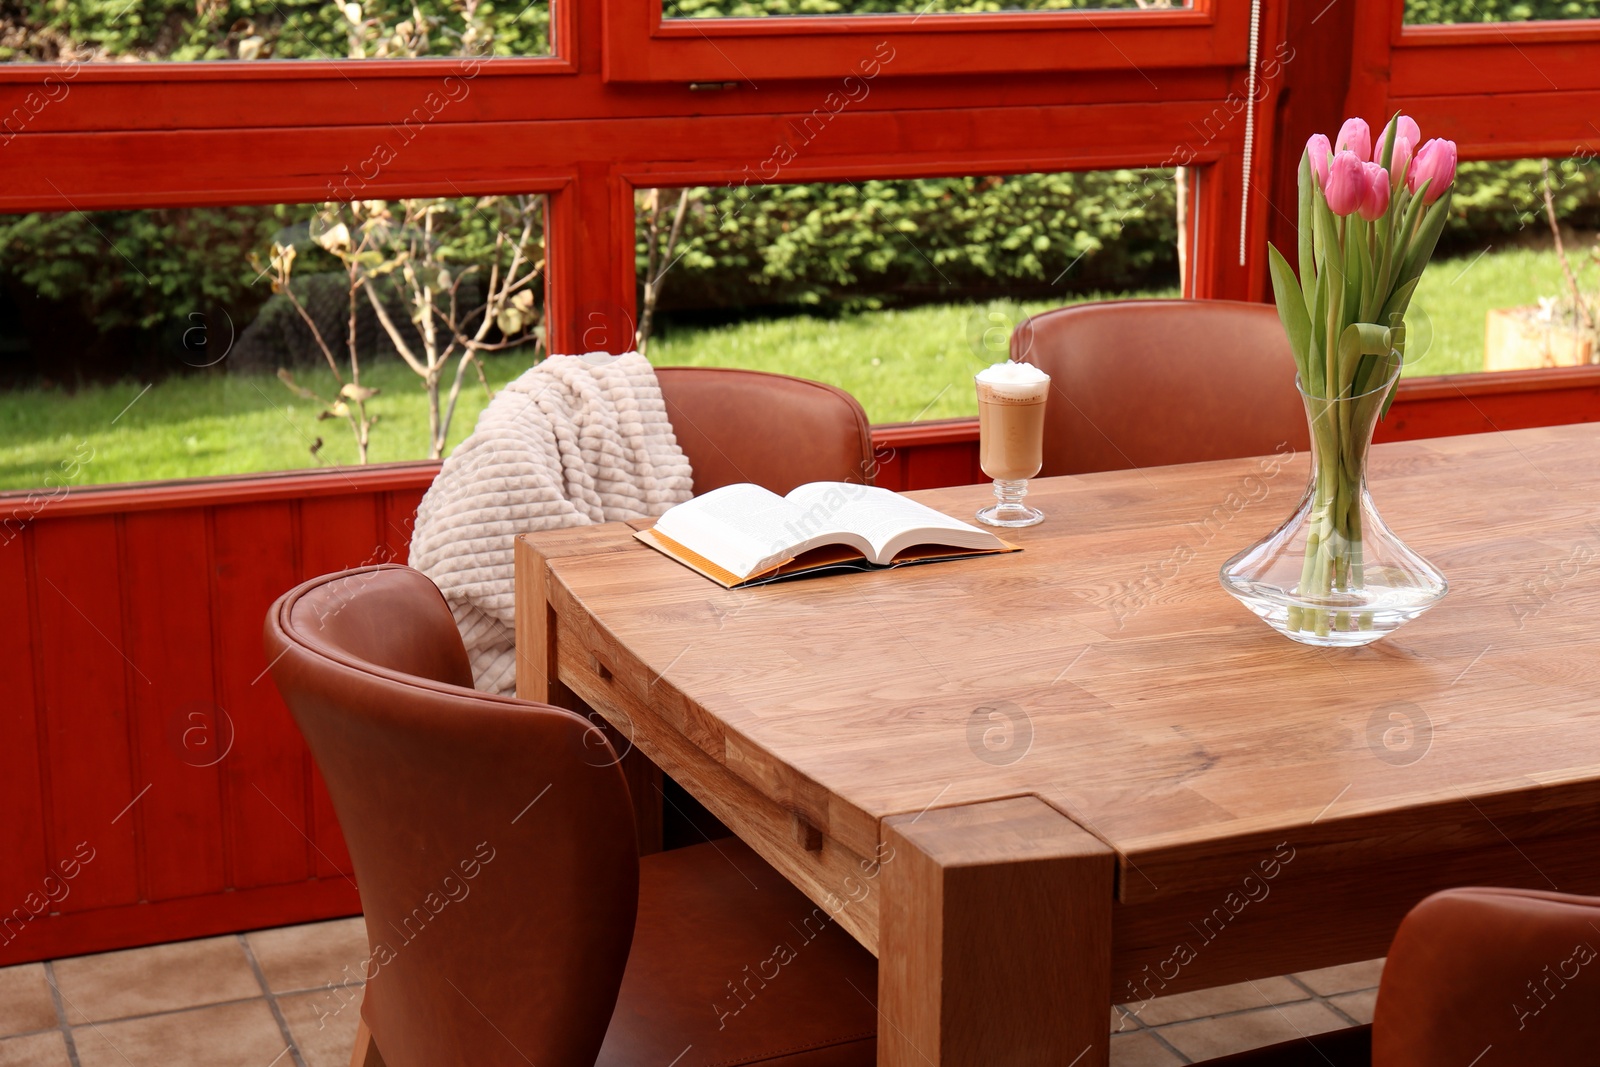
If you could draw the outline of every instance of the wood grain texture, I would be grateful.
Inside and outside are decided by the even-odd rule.
[[[1571,426],[1376,446],[1370,474],[1374,496],[1387,521],[1452,580],[1449,597],[1387,640],[1360,650],[1320,650],[1285,642],[1220,590],[1216,568],[1288,515],[1305,487],[1303,455],[1040,480],[1031,491],[1049,519],[1016,535],[1022,554],[726,591],[633,540],[625,526],[596,529],[598,555],[551,559],[546,590],[559,621],[558,664],[603,715],[628,707],[636,742],[676,776],[680,766],[699,770],[684,783],[741,834],[740,808],[766,802],[818,829],[824,844],[870,858],[887,821],[910,813],[1032,795],[1102,841],[1116,854],[1112,964],[1120,1000],[1379,955],[1403,912],[1429,891],[1455,884],[1524,885],[1587,893],[1600,887],[1589,859],[1600,836],[1600,668],[1592,620],[1600,604],[1600,427]],[[822,890],[794,875],[809,854],[791,819],[760,851],[817,899]],[[913,494],[959,517],[985,503],[986,486]],[[882,947],[891,903],[877,885],[876,928],[850,927],[867,944]]]
[[[884,895],[879,976],[879,1063],[889,1067],[927,1063],[943,1067],[1030,1067],[1066,1063],[1102,1067],[1109,1061],[1105,1009],[1110,999],[1110,935],[1114,854],[1106,845],[1036,798],[1021,797],[886,819],[881,863]]]

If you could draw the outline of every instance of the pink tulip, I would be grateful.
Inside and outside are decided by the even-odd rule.
[[[1367,162],[1362,164],[1366,185],[1358,210],[1362,218],[1370,222],[1381,218],[1387,210],[1390,202],[1390,181],[1389,174],[1378,162]]]
[[[1363,162],[1354,152],[1346,150],[1338,153],[1330,163],[1328,180],[1325,186],[1325,196],[1330,209],[1336,215],[1345,216],[1355,212],[1361,205],[1368,191],[1368,183]]]
[[[1408,168],[1412,160],[1414,142],[1403,133],[1396,136],[1391,157],[1390,173],[1393,188],[1397,191],[1405,181]]]
[[[1334,143],[1335,152],[1351,151],[1363,163],[1372,159],[1372,139],[1369,125],[1361,118],[1349,118],[1342,126]]]
[[[1327,136],[1319,133],[1311,136],[1306,144],[1306,151],[1319,189],[1325,189],[1327,184],[1330,160],[1332,153],[1330,144]]]
[[[1420,129],[1415,120],[1408,116],[1402,114],[1388,124],[1376,144],[1376,150],[1381,152],[1381,148],[1389,134],[1392,127],[1397,127],[1395,136],[1408,138],[1411,144],[1415,146],[1421,142]]]
[[[1414,195],[1425,182],[1429,185],[1423,200],[1430,205],[1441,196],[1454,179],[1457,163],[1457,145],[1452,141],[1435,138],[1425,143],[1416,152],[1407,182],[1408,187]]]

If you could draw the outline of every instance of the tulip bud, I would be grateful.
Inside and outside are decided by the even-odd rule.
[[[1415,120],[1408,116],[1402,114],[1388,124],[1379,138],[1375,146],[1375,151],[1381,152],[1382,146],[1389,135],[1391,128],[1395,128],[1395,137],[1407,137],[1413,147],[1421,143],[1420,129]]]
[[[1372,158],[1372,139],[1369,125],[1361,118],[1350,118],[1344,122],[1334,143],[1335,152],[1351,151],[1359,162],[1366,162]]]
[[[1325,188],[1325,196],[1330,209],[1335,215],[1346,216],[1357,210],[1367,193],[1367,180],[1363,162],[1352,151],[1341,151],[1333,159],[1329,168],[1329,176]]]
[[[1407,181],[1408,188],[1414,195],[1425,182],[1429,185],[1423,200],[1430,205],[1441,196],[1454,179],[1457,163],[1457,147],[1453,141],[1435,138],[1422,145],[1416,152]]]
[[[1389,174],[1378,162],[1367,162],[1362,164],[1366,185],[1358,210],[1362,218],[1370,222],[1381,218],[1387,210],[1390,202],[1390,183]]]
[[[1309,137],[1306,147],[1306,152],[1319,189],[1325,189],[1327,184],[1330,160],[1332,155],[1331,147],[1327,136],[1319,133]]]
[[[1407,171],[1413,156],[1413,146],[1414,142],[1403,133],[1396,136],[1391,157],[1391,163],[1389,172],[1393,189],[1398,190],[1406,179]]]

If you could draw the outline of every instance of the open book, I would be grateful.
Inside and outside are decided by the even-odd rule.
[[[800,486],[783,497],[748,482],[722,487],[671,508],[649,529],[636,534],[643,541],[726,587],[757,584],[803,572],[837,568],[862,570],[1018,549],[988,532],[885,489],[843,482],[818,482]]]

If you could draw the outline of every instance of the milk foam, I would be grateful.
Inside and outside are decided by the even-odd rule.
[[[1050,380],[1046,373],[1029,363],[1008,361],[991,365],[975,375],[977,381],[1002,396],[1017,398],[1036,396]]]

